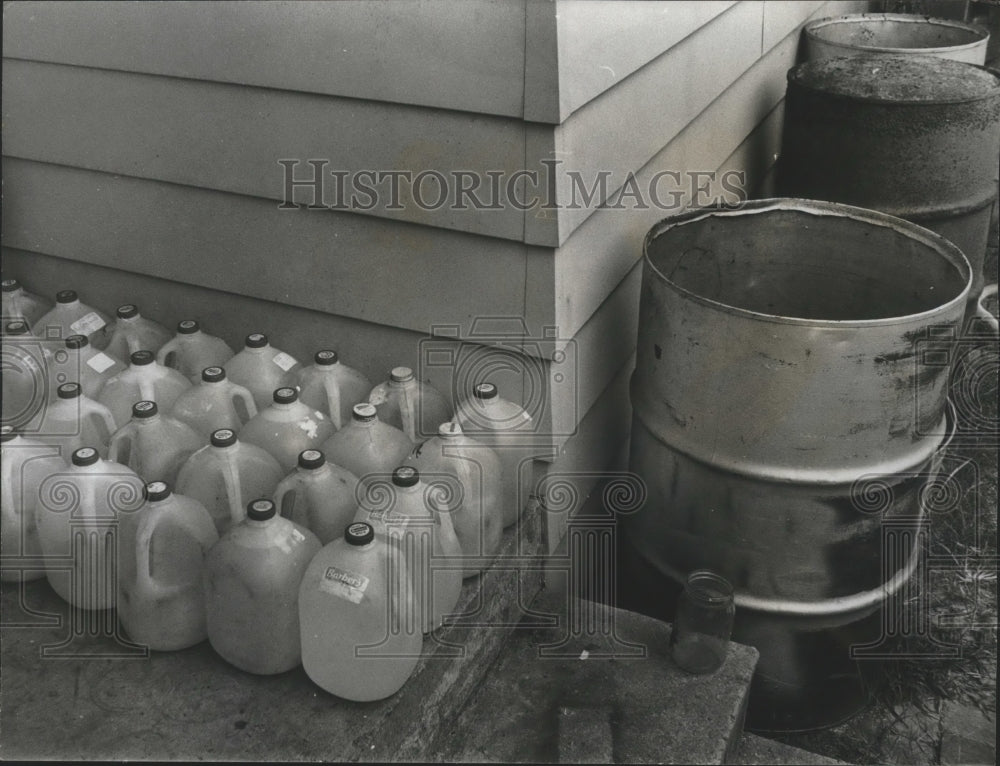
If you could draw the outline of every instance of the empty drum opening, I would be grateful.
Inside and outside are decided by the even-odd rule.
[[[694,215],[671,226],[667,220],[670,237],[659,237],[666,229],[661,228],[647,240],[646,255],[652,267],[664,280],[697,297],[736,309],[783,318],[834,321],[866,321],[908,316],[934,310],[962,295],[969,282],[969,268],[958,251],[946,255],[947,242],[912,235],[923,230],[898,220],[899,225],[874,222],[838,214],[823,214],[792,209],[759,208],[755,211]],[[860,209],[831,206],[862,213]],[[896,221],[884,215],[883,221]]]
[[[988,37],[988,33],[972,25],[918,16],[910,18],[894,16],[877,16],[858,15],[818,22],[807,29],[807,34],[829,43],[851,47],[876,50],[932,49],[957,47],[976,44]]]

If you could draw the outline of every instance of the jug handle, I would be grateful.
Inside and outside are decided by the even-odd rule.
[[[129,462],[124,463],[128,466],[136,449],[134,434],[134,427],[131,423],[114,432],[111,436],[108,443],[108,460],[115,462],[123,462],[118,459],[123,452],[127,454]],[[123,446],[127,446],[127,450],[122,449]]]
[[[117,429],[115,421],[110,409],[98,402],[97,405],[92,412],[87,415],[90,417],[96,417],[100,419],[99,422],[104,428],[105,432],[102,437],[102,441],[107,444]]]
[[[152,537],[162,516],[157,516],[154,521],[147,516],[141,520],[136,538],[137,577],[146,591],[162,598],[170,597],[182,592],[183,587],[179,585],[165,586],[158,584],[153,578],[149,553]]]
[[[285,498],[289,493],[293,493],[292,504],[290,510],[294,510],[294,504],[297,497],[293,496],[297,493],[298,488],[295,474],[296,472],[282,480],[278,485],[275,491],[273,499],[279,515],[286,518],[292,518],[284,512],[283,503]]]
[[[223,468],[222,475],[227,497],[229,501],[231,521],[234,525],[240,523],[245,517],[245,510],[243,506],[243,499],[240,490],[240,485],[239,474],[231,460],[226,460]]]
[[[997,296],[998,290],[998,283],[992,283],[985,286],[981,292],[976,305],[974,316],[986,323],[995,337],[1000,336],[1000,325],[998,325],[998,320],[986,307],[985,302],[988,298]]]
[[[248,420],[256,415],[258,411],[252,395],[248,390],[241,386],[234,385],[231,391],[231,399],[234,403],[237,399],[242,401],[246,409]],[[243,421],[244,425],[248,421]]]
[[[171,367],[173,366],[167,363],[167,357],[170,353],[174,353],[179,344],[176,337],[169,340],[157,353],[156,358],[157,363],[164,366]]]
[[[338,431],[342,428],[341,412],[341,401],[340,386],[334,381],[324,381],[324,386],[327,397],[328,407],[331,420]]]
[[[403,430],[412,441],[416,441],[418,437],[417,425],[414,421],[414,412],[415,408],[410,398],[409,390],[404,388],[401,393],[400,400],[400,413]],[[413,390],[419,392],[419,386],[415,386]]]

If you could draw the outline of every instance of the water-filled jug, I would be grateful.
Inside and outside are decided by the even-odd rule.
[[[2,321],[5,325],[9,321],[21,319],[31,327],[52,308],[52,303],[41,297],[26,291],[17,279],[5,279],[0,284],[0,296],[2,296]]]
[[[421,653],[420,605],[398,548],[389,544],[366,523],[353,523],[336,539],[324,547],[312,560],[303,577],[299,592],[299,608],[303,667],[309,677],[321,688],[342,698],[362,702],[384,699],[398,691],[412,674]]]
[[[233,357],[234,352],[225,341],[202,331],[198,322],[194,320],[183,320],[178,323],[176,335],[161,347],[157,353],[157,363],[179,371],[195,383],[199,380],[202,372],[207,367],[221,367]]]
[[[252,333],[246,337],[245,347],[224,365],[228,376],[232,381],[247,388],[253,396],[259,411],[270,405],[274,390],[283,387],[294,386],[298,375],[299,362],[292,356],[271,346],[266,335],[259,333]]]
[[[99,610],[114,607],[117,599],[118,573],[117,551],[120,520],[126,515],[134,513],[141,507],[143,484],[137,475],[125,466],[101,459],[94,448],[84,447],[75,451],[65,471],[48,476],[40,485],[36,510],[36,520],[41,547],[46,560],[46,575],[54,591],[68,603],[84,609]]]
[[[30,335],[27,323],[22,320],[15,320],[6,323],[0,347],[2,358],[2,424],[31,432],[37,429],[37,421],[51,395],[47,379],[48,355],[42,343]]]
[[[205,570],[208,637],[214,650],[227,661],[248,672],[259,674],[274,674],[293,669],[300,663],[301,653],[298,607],[299,586],[308,564],[321,547],[317,538],[308,530],[276,514],[274,503],[265,498],[249,502],[244,520],[230,529],[208,553]]]
[[[162,411],[169,412],[180,394],[191,387],[191,382],[181,373],[156,363],[151,351],[141,350],[132,353],[128,367],[105,383],[97,400],[106,405],[113,415],[118,426],[124,425],[130,418],[133,405],[140,400],[155,401]]]
[[[536,438],[533,418],[523,407],[500,397],[497,387],[491,383],[485,382],[474,385],[471,396],[461,402],[457,408],[456,420],[465,434],[493,448],[501,461],[503,474],[501,491],[504,527],[512,525],[519,517],[526,505],[531,488],[532,473],[530,463],[537,451],[533,446]]]
[[[390,482],[380,480],[363,487],[361,502],[355,520],[371,524],[377,533],[386,535],[391,542],[398,544],[405,554],[414,589],[422,605],[422,631],[427,633],[442,625],[444,617],[454,611],[462,586],[462,570],[448,567],[462,556],[462,549],[454,530],[445,500],[441,498],[441,486],[421,481],[419,472],[411,466],[401,466],[393,471]]]
[[[55,306],[38,320],[32,327],[33,334],[40,338],[63,339],[75,334],[84,334],[95,348],[103,351],[110,339],[110,318],[104,313],[81,302],[76,292],[72,290],[64,290],[57,293]]]
[[[429,384],[416,379],[412,370],[407,367],[395,367],[391,371],[389,380],[378,384],[370,392],[368,401],[376,406],[381,421],[402,430],[413,442],[434,436],[440,423],[452,418],[452,411],[445,397]]]
[[[340,362],[337,352],[330,350],[321,350],[314,355],[314,364],[307,367],[300,368],[297,383],[300,400],[311,407],[328,415],[338,430],[350,420],[353,406],[366,400],[373,384],[360,372]]]
[[[171,333],[163,326],[141,315],[137,306],[133,304],[125,304],[117,308],[116,317],[106,351],[122,360],[128,360],[134,351],[147,350],[156,354],[171,338]]]
[[[215,430],[225,428],[239,434],[244,424],[257,414],[257,407],[249,391],[227,379],[225,371],[221,366],[209,366],[202,371],[199,383],[186,390],[176,399],[171,412],[172,416],[188,424],[207,441]]]
[[[212,517],[217,529],[221,533],[244,518],[246,503],[252,498],[272,496],[284,473],[278,463],[269,453],[257,446],[240,442],[232,430],[220,428],[211,435],[210,444],[191,455],[178,473],[176,491],[203,504]]]
[[[7,425],[0,429],[0,517],[0,554],[4,559],[5,568],[0,571],[0,581],[27,581],[45,577],[45,570],[40,564],[42,554],[35,518],[39,487],[46,477],[66,471],[65,463],[54,448],[23,436]],[[33,570],[26,559],[35,559],[39,562]]]
[[[393,469],[401,464],[412,449],[413,443],[402,431],[379,421],[374,405],[363,403],[354,406],[351,421],[327,440],[321,448],[328,460],[346,469],[363,481],[373,475],[388,479]]]
[[[91,345],[86,336],[77,334],[65,339],[65,348],[50,354],[47,360],[50,389],[54,393],[63,382],[79,382],[85,395],[93,399],[97,399],[105,383],[125,369],[126,364],[105,351],[98,350]]]
[[[83,395],[81,387],[77,382],[59,385],[56,399],[45,406],[34,437],[39,442],[59,447],[64,460],[68,460],[77,449],[88,446],[95,448],[101,457],[106,457],[109,440],[116,429],[115,421],[109,409],[99,402]]]
[[[108,459],[131,467],[145,482],[162,481],[174,486],[180,468],[194,452],[206,444],[204,439],[186,424],[172,417],[160,413],[156,402],[143,400],[133,404],[132,419],[113,434],[109,440]]]
[[[465,556],[483,558],[482,565],[486,567],[499,550],[503,526],[501,495],[502,468],[499,457],[493,449],[465,435],[457,423],[450,421],[440,424],[439,435],[415,446],[406,463],[417,468],[425,483],[434,483],[440,485],[450,510],[451,520]],[[464,576],[469,577],[479,573],[481,568],[470,564],[464,571]]]
[[[358,479],[346,469],[328,462],[321,450],[307,449],[300,453],[296,469],[283,479],[275,490],[274,498],[279,514],[313,531],[323,545],[342,535],[346,524],[353,519],[358,507],[357,487]]]
[[[299,455],[303,450],[319,448],[335,432],[335,428],[325,415],[299,401],[297,390],[289,386],[275,389],[271,406],[261,410],[244,427],[240,434],[241,440],[261,447],[271,453],[287,473],[297,465]]]
[[[220,538],[206,509],[196,501],[173,493],[165,482],[157,481],[146,484],[144,491],[145,503],[138,512],[122,516],[119,528],[119,587],[118,618],[133,641],[159,651],[179,650],[201,642],[207,637],[204,568],[206,553]]]

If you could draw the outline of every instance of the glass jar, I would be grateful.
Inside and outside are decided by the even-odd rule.
[[[733,624],[735,611],[732,585],[723,577],[708,570],[696,570],[689,575],[683,592],[679,600],[670,640],[671,655],[678,666],[689,673],[698,674],[712,673],[722,666],[725,660]]]

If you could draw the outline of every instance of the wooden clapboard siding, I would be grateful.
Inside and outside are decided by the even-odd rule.
[[[512,176],[524,162],[524,124],[516,120],[379,102],[10,59],[3,68],[4,154],[10,156],[283,201],[286,193],[285,172],[279,160],[302,160],[294,169],[296,178],[311,179],[316,173],[306,160],[324,160],[325,194],[317,201],[314,188],[299,188],[292,199],[301,203],[337,204],[337,191],[330,171],[434,171],[444,174],[453,196],[439,204],[440,183],[431,178],[420,188],[432,210],[414,203],[404,183],[401,198],[392,203],[387,181],[369,215],[520,241],[523,234],[523,212],[509,205],[506,196],[497,201],[504,209],[482,212],[469,205],[465,211],[456,209],[453,171],[470,171],[485,179],[489,170]],[[362,194],[361,205],[374,204]]]
[[[364,0],[325,2],[276,1],[248,3],[238,0],[203,2],[68,2],[4,3],[4,57],[237,84],[516,117],[522,117],[525,49],[525,3],[502,0],[424,0],[405,2],[368,2]]]
[[[426,333],[436,324],[451,323],[467,326],[479,315],[523,316],[527,247],[508,241],[325,210],[280,210],[273,201],[10,158],[5,163],[4,245],[140,273]]]

